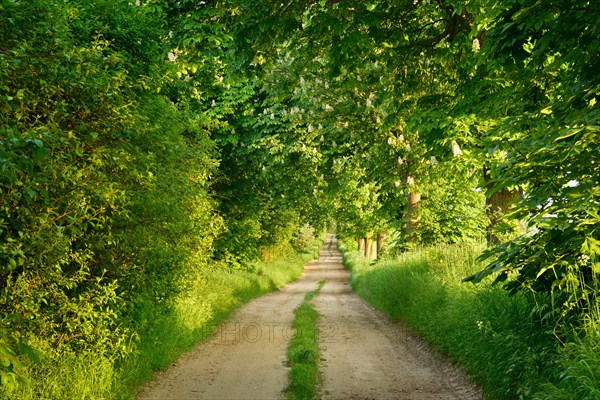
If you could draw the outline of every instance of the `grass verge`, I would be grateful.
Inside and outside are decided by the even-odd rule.
[[[0,387],[0,400],[29,400],[46,399],[50,400],[113,399],[118,400],[133,399],[139,386],[152,379],[155,371],[166,369],[181,355],[195,346],[198,342],[209,338],[231,313],[251,299],[275,290],[296,279],[302,273],[304,264],[314,258],[323,243],[322,238],[316,240],[303,251],[268,263],[257,262],[251,270],[199,269],[189,275],[184,289],[168,304],[158,303],[152,299],[140,300],[133,311],[140,326],[132,340],[122,346],[134,346],[134,353],[124,359],[110,358],[91,353],[65,353],[28,367],[27,375],[31,377],[31,384],[9,391]]]
[[[473,246],[442,246],[406,253],[395,259],[371,264],[357,253],[349,251],[342,245],[341,249],[344,254],[344,264],[352,270],[352,285],[355,292],[392,319],[402,320],[440,351],[462,366],[473,379],[483,385],[486,399],[600,399],[600,312],[590,317],[578,332],[574,332],[563,347],[552,334],[553,327],[543,323],[532,311],[534,305],[531,298],[521,295],[509,296],[502,288],[486,283],[476,285],[460,283],[461,278],[481,269],[476,259],[481,249]]]
[[[238,308],[252,299],[277,289],[298,278],[303,270],[304,264],[312,259],[323,241],[316,241],[312,245],[303,251],[287,257],[282,257],[272,262],[257,262],[252,271],[229,270],[212,270],[204,271],[191,279],[187,291],[179,296],[172,316],[158,321],[156,325],[140,342],[139,357],[131,358],[122,369],[126,387],[116,391],[124,394],[120,399],[129,399],[135,388],[152,378],[154,371],[167,369],[179,356],[193,347],[200,341],[210,338],[214,331]]]
[[[319,371],[319,362],[318,329],[317,322],[319,315],[311,301],[320,291],[325,282],[321,280],[317,289],[307,293],[304,300],[295,311],[295,318],[292,326],[295,330],[295,334],[289,344],[288,351],[288,361],[290,368],[290,383],[286,391],[289,399],[311,399],[315,398],[318,385],[320,380]]]

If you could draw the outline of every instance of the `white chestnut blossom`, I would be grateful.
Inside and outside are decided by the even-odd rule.
[[[456,156],[461,156],[463,153],[460,148],[460,147],[456,141],[454,139],[451,144],[453,156],[458,157]]]

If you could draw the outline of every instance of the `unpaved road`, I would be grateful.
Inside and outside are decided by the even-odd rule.
[[[349,272],[343,268],[335,237],[329,235],[318,259],[306,265],[304,273],[300,279],[279,291],[254,300],[242,308],[218,330],[212,340],[202,344],[182,358],[169,370],[159,374],[139,395],[138,400],[226,399],[284,399],[283,391],[288,383],[286,360],[287,343],[294,333],[291,327],[295,307],[301,303],[306,292],[316,289],[320,280],[327,281],[313,302],[321,315],[320,324],[321,369],[323,377],[320,393],[322,399],[454,399],[458,400],[481,399],[481,391],[466,380],[463,374],[400,324],[390,322],[384,315],[373,309],[350,290]]]

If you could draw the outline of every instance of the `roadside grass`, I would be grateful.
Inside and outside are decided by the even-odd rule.
[[[560,372],[557,380],[542,383],[542,390],[537,394],[536,399],[552,400],[583,399],[600,399],[600,306],[598,302],[595,308],[583,322],[583,335],[575,337],[560,350],[557,362],[557,368]]]
[[[254,298],[275,290],[298,278],[302,272],[305,263],[311,260],[322,245],[322,241],[316,241],[310,247],[294,255],[280,258],[268,263],[262,262],[254,263],[254,271],[230,270],[219,269],[202,271],[190,279],[188,290],[180,295],[171,315],[156,321],[139,343],[139,356],[131,359],[121,368],[122,382],[127,383],[124,387],[116,390],[120,399],[130,399],[134,389],[152,378],[154,371],[166,369],[182,354],[195,346],[198,342],[210,338],[216,329],[239,307]],[[153,310],[147,310],[152,316]]]
[[[63,353],[60,358],[52,360],[45,360],[40,364],[43,368],[35,369],[30,376],[31,381],[30,385],[21,385],[18,390],[2,392],[0,387],[0,399],[45,399],[49,400],[60,399],[111,399],[113,395],[111,391],[115,377],[113,360],[90,353],[83,354]]]
[[[40,364],[28,366],[27,375],[31,377],[31,384],[9,391],[0,390],[0,399],[5,400],[11,399],[28,400],[46,399],[50,400],[111,399],[128,400],[134,398],[139,386],[151,380],[155,371],[166,369],[180,356],[201,341],[209,338],[234,310],[254,298],[277,289],[299,277],[303,270],[304,264],[314,258],[324,241],[320,238],[302,251],[267,263],[258,261],[251,270],[198,269],[187,278],[187,285],[170,304],[158,304],[152,299],[140,300],[133,311],[140,330],[123,346],[134,346],[134,353],[124,359],[103,357],[93,353],[79,354],[63,353],[52,359],[44,359]]]
[[[476,259],[482,246],[464,245],[432,247],[405,253],[394,259],[371,264],[356,252],[349,251],[342,244],[340,248],[344,254],[344,264],[352,270],[352,288],[375,307],[384,312],[392,319],[403,321],[440,351],[462,366],[472,379],[483,385],[485,398],[494,399],[599,399],[600,393],[600,312],[592,313],[581,331],[571,330],[568,342],[563,347],[553,334],[553,327],[543,323],[532,311],[534,305],[531,298],[521,295],[510,296],[501,288],[486,282],[476,285],[461,283],[461,279],[483,268]]]
[[[319,361],[320,355],[318,343],[318,327],[317,322],[319,315],[311,301],[320,291],[325,282],[321,280],[317,289],[307,293],[304,300],[295,311],[295,318],[292,326],[295,330],[295,334],[291,340],[288,347],[288,361],[290,368],[290,383],[286,390],[289,399],[312,399],[316,397],[318,385],[320,381],[319,366]]]

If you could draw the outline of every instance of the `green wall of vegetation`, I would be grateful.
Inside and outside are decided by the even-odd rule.
[[[272,286],[255,265],[256,261],[274,261],[303,248],[328,224],[362,245],[363,254],[395,255],[422,245],[487,243],[478,270],[465,271],[465,281],[484,282],[490,276],[513,296],[535,298],[528,312],[541,317],[565,352],[574,331],[582,341],[591,335],[586,327],[597,322],[600,263],[600,167],[599,88],[600,13],[594,1],[452,0],[397,1],[365,0],[254,1],[82,0],[0,0],[0,381],[2,390],[31,390],[41,365],[96,363],[107,372],[96,378],[111,383],[149,336],[160,336],[149,315],[173,316],[195,286],[205,281],[208,293],[225,291],[218,281],[223,273],[253,294]],[[200,314],[211,315],[210,306],[198,305]]]

